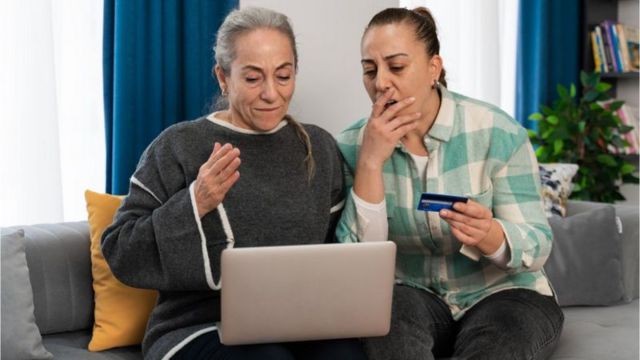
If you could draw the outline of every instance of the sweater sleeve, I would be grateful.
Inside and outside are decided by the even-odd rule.
[[[184,167],[175,155],[171,139],[161,135],[144,153],[130,183],[129,193],[117,213],[113,224],[105,230],[102,240],[102,252],[114,275],[122,282],[133,287],[173,291],[218,289],[220,284],[213,279],[219,279],[219,261],[222,250],[234,243],[231,231],[224,226],[226,217],[222,205],[202,218],[198,217],[191,186],[184,171]]]

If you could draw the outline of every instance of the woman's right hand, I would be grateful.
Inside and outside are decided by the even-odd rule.
[[[237,170],[241,162],[239,157],[240,153],[239,149],[234,147],[230,144],[226,144],[222,146],[216,142],[212,152],[208,160],[200,167],[194,187],[195,198],[199,216],[201,218],[214,209],[221,203],[229,190],[239,178],[239,173]]]
[[[394,91],[390,89],[377,99],[373,106],[372,112],[364,131],[363,140],[358,159],[358,166],[370,169],[381,169],[383,164],[391,155],[395,147],[402,137],[418,126],[416,122],[420,117],[421,113],[415,113],[400,115],[396,115],[402,110],[409,106],[415,101],[415,97],[411,97],[401,100],[385,109],[387,102],[392,98]]]

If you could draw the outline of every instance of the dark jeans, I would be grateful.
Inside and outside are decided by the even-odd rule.
[[[194,339],[170,359],[175,360],[181,359],[190,360],[230,360],[234,359],[245,360],[289,360],[298,359],[321,360],[329,359],[360,360],[367,360],[359,339],[347,339],[315,341],[233,346],[227,346],[220,343],[217,331],[213,331],[201,335]]]
[[[561,310],[554,299],[529,290],[521,289],[504,290],[487,297],[473,307],[458,321],[454,321],[447,305],[434,295],[422,290],[396,284],[394,292],[391,329],[388,336],[364,339],[365,349],[370,359],[378,360],[400,359],[404,360],[445,358],[450,359],[545,359],[550,356],[561,333],[564,317]]]

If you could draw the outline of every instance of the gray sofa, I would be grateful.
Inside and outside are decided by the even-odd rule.
[[[550,220],[556,238],[551,256],[545,268],[554,285],[565,314],[564,330],[552,359],[638,359],[638,208],[626,206],[611,207],[603,204],[570,201],[568,218],[554,218]],[[93,300],[88,227],[87,222],[71,222],[7,228],[2,233],[24,227],[26,260],[33,292],[34,314],[45,348],[58,359],[141,359],[140,348],[135,346],[94,353],[86,351],[93,324]],[[611,213],[622,219],[622,229],[611,220]],[[583,236],[591,236],[589,245]],[[579,303],[583,306],[567,306]]]

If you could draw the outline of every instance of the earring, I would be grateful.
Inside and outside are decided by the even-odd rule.
[[[438,89],[440,86],[440,82],[436,79],[434,79],[431,87],[433,88],[431,89]]]
[[[227,89],[226,87],[222,87],[221,90],[221,96],[226,97],[227,97],[228,93],[227,94]]]

